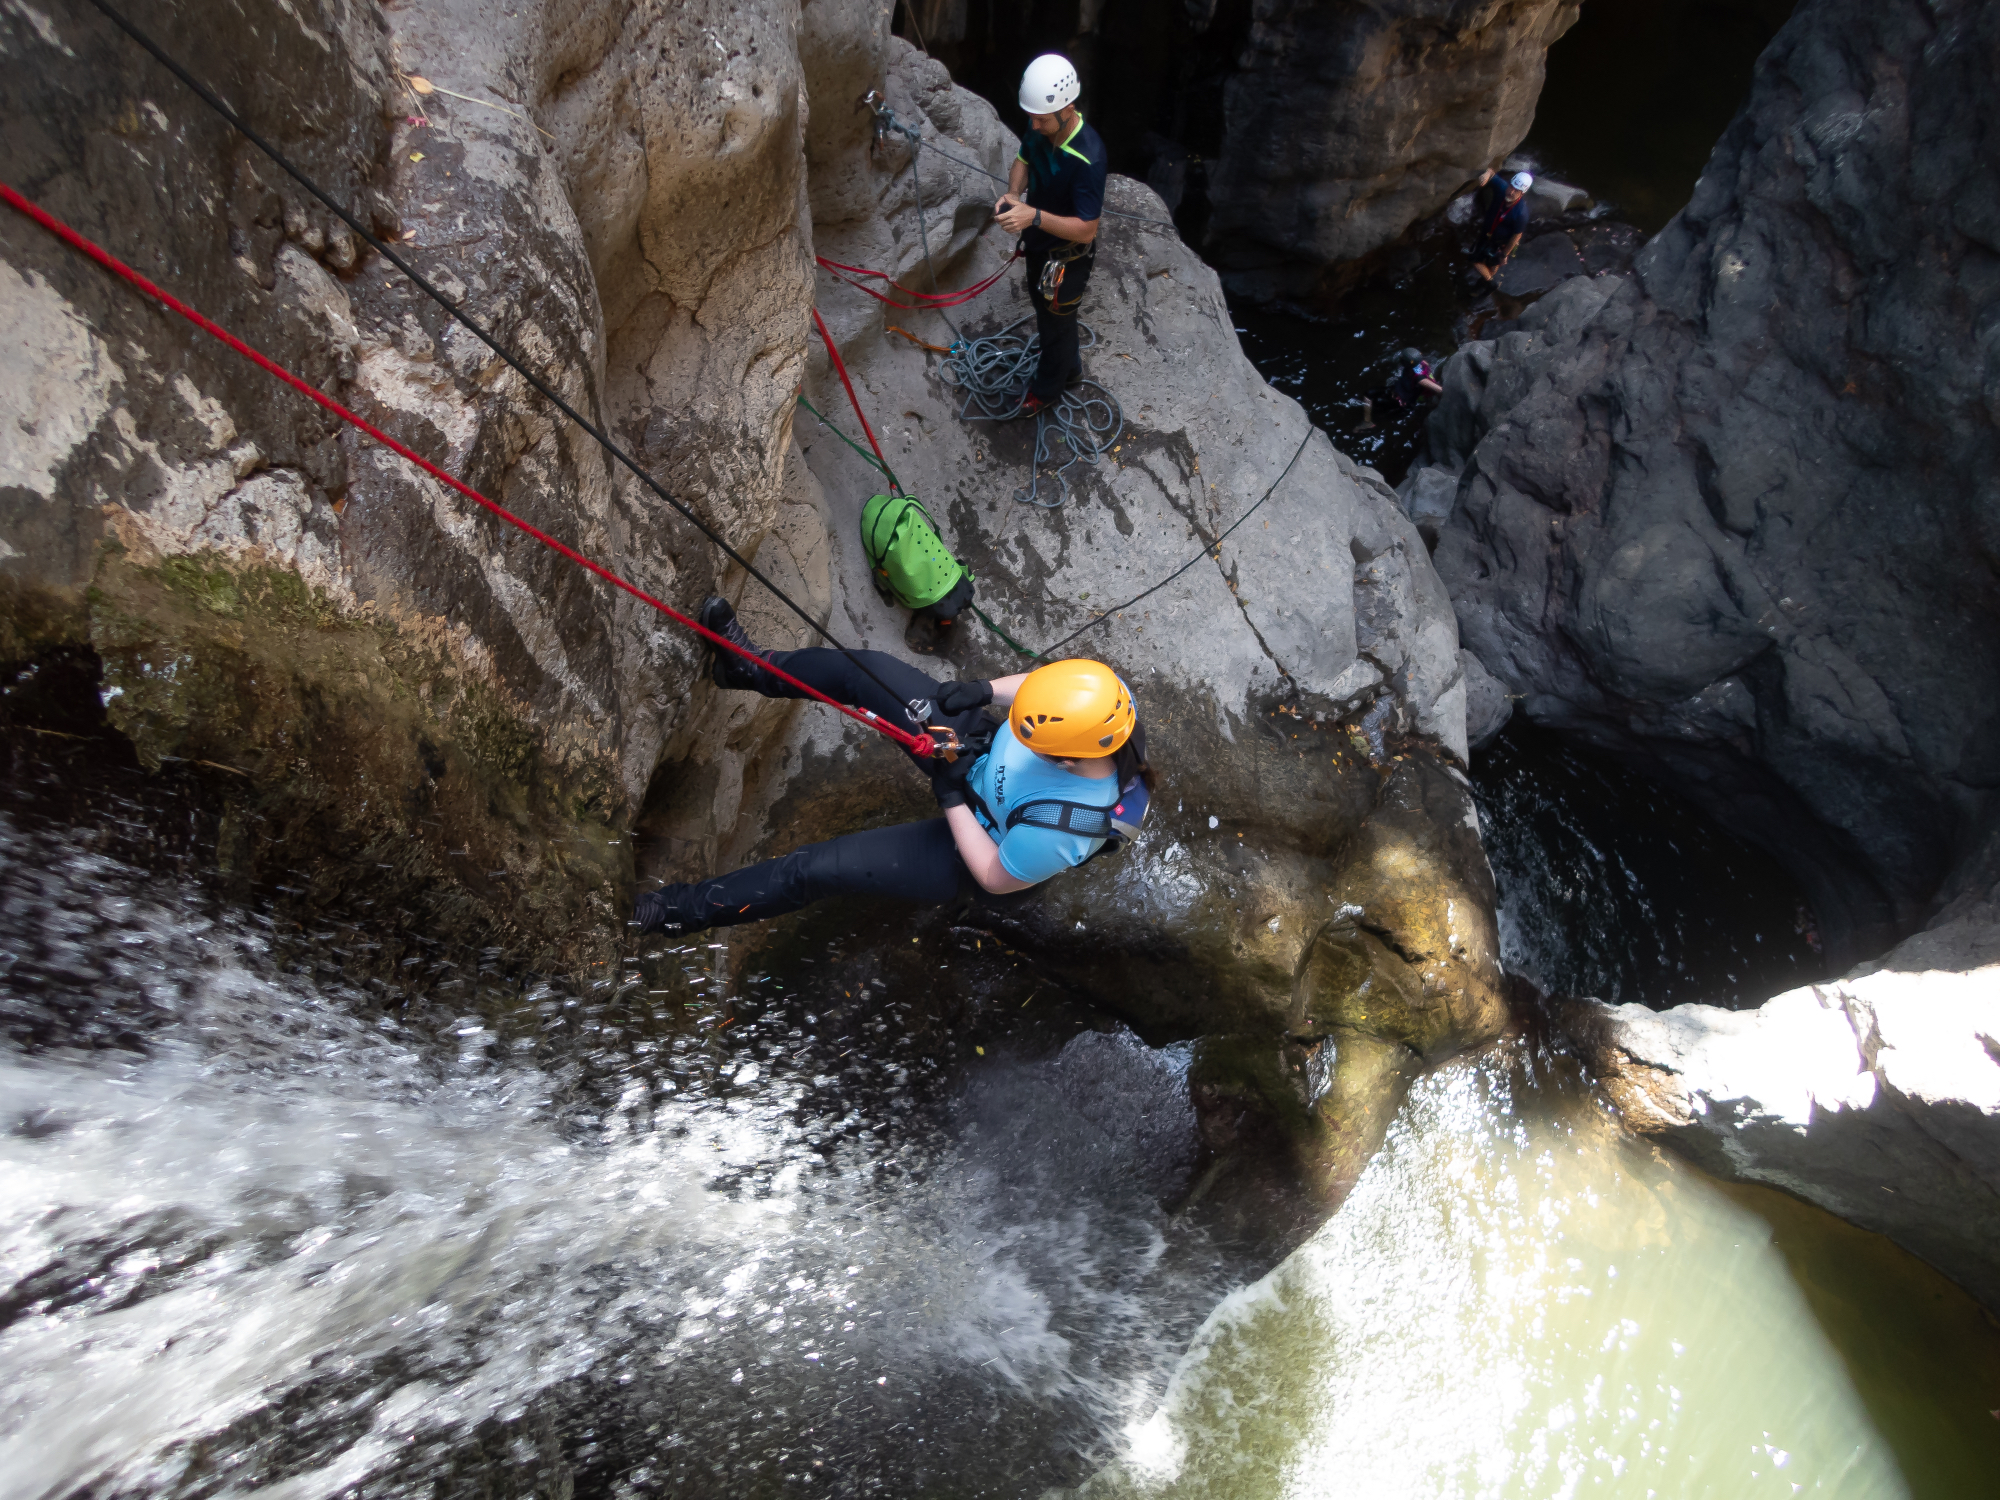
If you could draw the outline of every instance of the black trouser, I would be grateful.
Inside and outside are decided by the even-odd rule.
[[[1064,265],[1064,275],[1053,305],[1040,291],[1043,270],[1052,256],[1059,258],[1070,245],[1026,252],[1028,288],[1034,305],[1039,343],[1039,363],[1028,392],[1045,402],[1054,403],[1068,383],[1082,371],[1079,343],[1079,307],[1094,261],[1094,243]]]
[[[681,908],[707,926],[729,926],[779,916],[835,894],[865,895],[939,905],[955,899],[971,879],[943,817],[860,832],[799,848],[792,853],[695,884],[687,893]],[[770,662],[845,705],[870,709],[898,727],[911,728],[908,699],[933,699],[939,684],[917,668],[885,653],[863,650],[851,653],[868,667],[868,672],[838,649],[812,648],[768,654]],[[931,708],[924,722],[949,725],[963,736],[991,726],[982,709],[944,717]],[[758,691],[769,697],[804,698],[806,694],[777,679],[760,674]]]

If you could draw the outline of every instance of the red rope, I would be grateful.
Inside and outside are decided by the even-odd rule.
[[[1019,255],[1018,251],[994,273],[972,286],[949,292],[922,292],[895,281],[885,272],[839,263],[822,256],[815,257],[817,263],[841,281],[891,306],[920,311],[955,307],[975,299],[999,281]],[[885,282],[897,291],[916,300],[911,304],[904,304],[850,278],[855,276]]]
[[[0,183],[0,199],[70,246],[320,405],[491,513],[579,565],[707,639],[853,719],[878,730],[920,758],[928,758],[936,747],[928,734],[912,735],[870,711],[842,704],[709,629],[516,516],[424,458],[217,325],[28,200],[4,183]]]
[[[893,492],[901,495],[900,488],[890,471],[885,457],[862,409],[841,356],[816,306],[812,311],[813,318],[830,356],[831,361],[845,389],[855,414],[889,481]]]

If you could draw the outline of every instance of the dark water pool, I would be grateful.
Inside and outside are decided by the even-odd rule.
[[[1684,801],[1611,762],[1572,747],[1519,717],[1476,759],[1473,780],[1487,850],[1501,894],[1500,921],[1504,962],[1548,991],[1663,1007],[1694,1001],[1733,1008],[1754,1006],[1787,989],[1825,977],[1813,916],[1791,877],[1772,858],[1742,843]]]

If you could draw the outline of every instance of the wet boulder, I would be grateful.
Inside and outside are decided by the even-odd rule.
[[[1960,892],[1992,826],[1997,737],[1989,684],[2000,670],[1991,562],[2000,438],[1975,307],[1998,269],[1988,206],[2000,199],[1988,139],[1996,107],[1989,80],[2000,20],[1991,7],[1803,1],[1758,62],[1749,99],[1716,148],[1688,206],[1639,253],[1632,277],[1572,278],[1533,306],[1500,340],[1473,344],[1451,360],[1422,462],[1459,482],[1435,552],[1468,647],[1536,719],[1619,755],[1782,857],[1809,892],[1833,955],[1847,963],[1882,950]],[[1586,263],[1623,251],[1593,228]]]
[[[1748,1012],[1685,1004],[1663,1012],[1583,1001],[1570,1009],[1570,1029],[1584,1039],[1604,1091],[1632,1129],[1672,1145],[1721,1177],[1776,1186],[1896,1241],[1952,1277],[1990,1308],[2000,1308],[2000,1061],[2000,966],[1929,967],[1965,926],[1927,934],[1846,978],[1785,993]],[[1990,917],[1974,925],[1987,960],[1999,949]]]

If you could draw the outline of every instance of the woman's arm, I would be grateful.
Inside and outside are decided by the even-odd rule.
[[[993,679],[989,683],[993,694],[993,703],[997,706],[1006,707],[1011,705],[1027,674],[1020,673]]]
[[[981,826],[969,807],[962,804],[945,809],[945,815],[960,856],[981,888],[992,894],[1004,894],[1029,888],[1034,883],[1020,880],[1011,875],[1000,862],[998,845]]]

